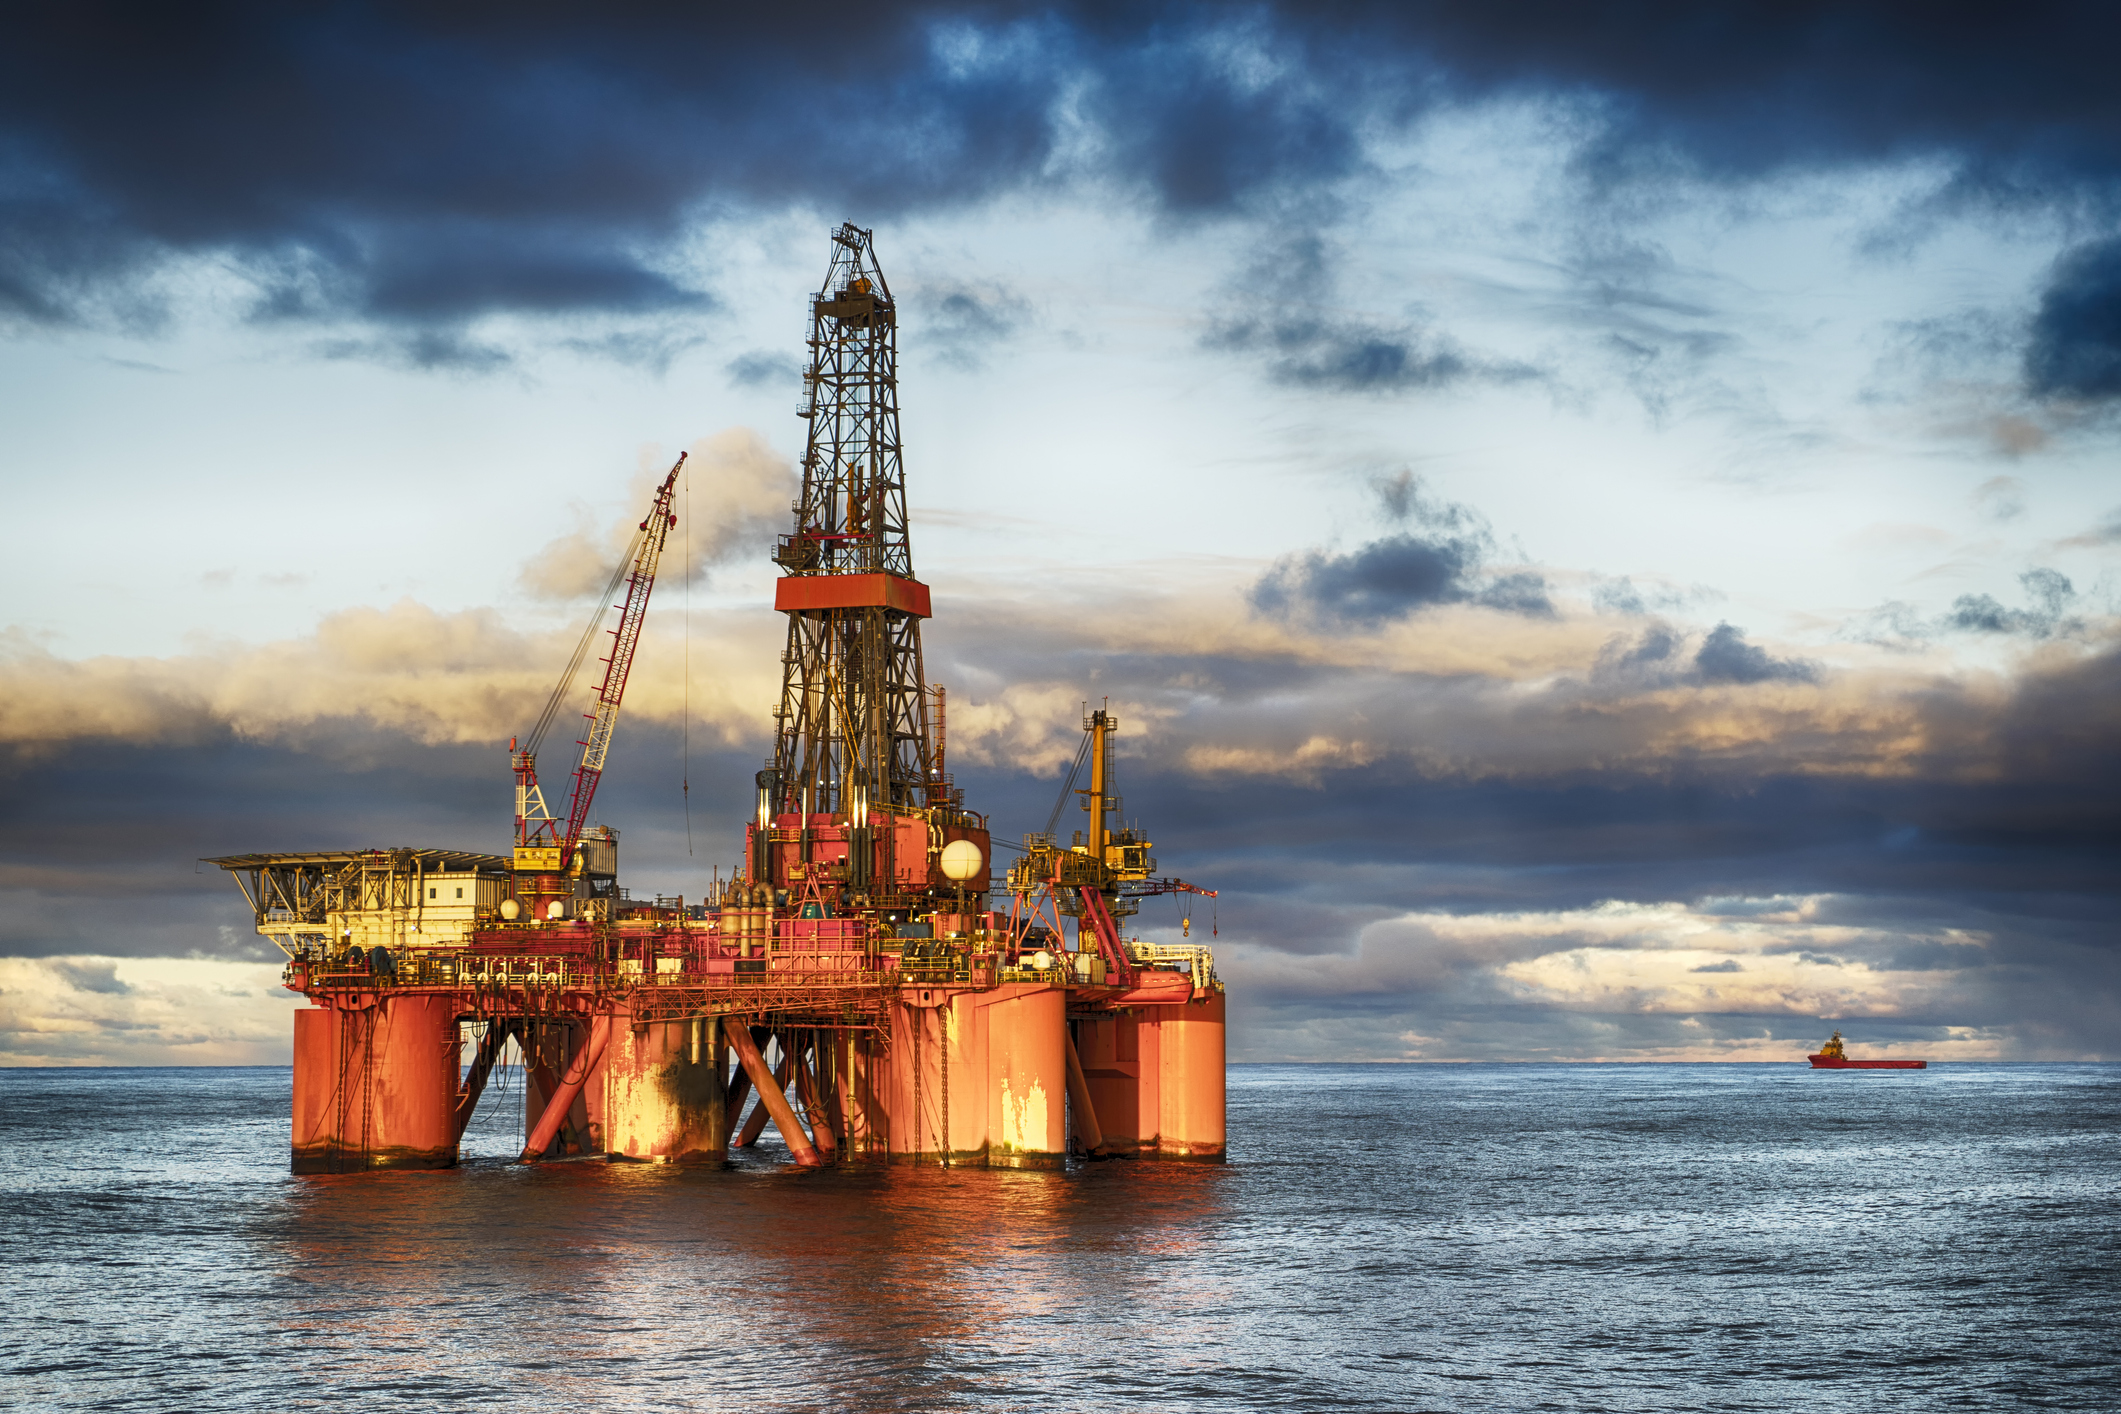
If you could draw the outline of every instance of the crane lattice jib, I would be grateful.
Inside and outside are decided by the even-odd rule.
[[[606,759],[666,537],[676,518],[672,505],[675,484],[687,456],[682,452],[658,491],[648,516],[640,525],[641,535],[629,577],[621,616],[594,709],[584,716],[590,725],[581,743],[582,753],[574,775],[571,806],[560,859],[562,871],[570,868]]]

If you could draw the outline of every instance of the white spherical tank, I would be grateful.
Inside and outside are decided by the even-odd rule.
[[[947,878],[960,883],[968,881],[979,874],[984,864],[984,857],[980,847],[968,839],[950,842],[941,852],[940,863],[942,871]]]
[[[518,901],[513,898],[507,898],[500,903],[499,911],[501,918],[506,921],[514,921],[521,916],[522,908]]]

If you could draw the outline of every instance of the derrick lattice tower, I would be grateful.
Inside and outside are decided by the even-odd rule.
[[[918,809],[948,793],[936,773],[923,675],[920,621],[930,613],[927,587],[915,579],[908,531],[897,397],[896,308],[867,231],[847,223],[834,233],[828,277],[812,297],[802,409],[808,428],[794,530],[780,541],[774,557],[786,573],[775,600],[789,618],[774,756],[759,780],[762,811],[836,815],[863,824],[871,810]]]

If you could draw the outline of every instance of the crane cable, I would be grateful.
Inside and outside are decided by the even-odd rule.
[[[1078,776],[1087,757],[1092,739],[1092,734],[1086,730],[1073,763],[1063,783],[1055,805],[1045,827],[1048,838],[1052,839],[1059,820],[1073,791],[1073,782]]]
[[[693,571],[690,549],[689,468],[683,473],[684,517],[684,530],[681,542],[681,572],[683,576],[683,666],[684,688],[682,739],[681,786],[689,858],[693,855],[692,830],[689,811],[689,771],[690,675],[689,661],[690,639],[690,588]]]
[[[569,662],[556,684],[535,725],[525,739],[524,750],[533,755],[538,751],[543,738],[563,705],[591,648],[604,616],[613,606],[611,602],[630,570],[646,533],[644,529],[635,533],[593,611]]]

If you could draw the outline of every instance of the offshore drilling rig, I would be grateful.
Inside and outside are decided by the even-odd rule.
[[[898,426],[895,305],[865,229],[837,230],[826,280],[812,299],[802,413],[809,427],[792,530],[778,540],[776,606],[789,620],[773,755],[759,773],[741,863],[704,900],[636,900],[618,885],[617,831],[587,824],[652,591],[683,457],[661,484],[602,602],[625,589],[562,818],[549,808],[537,775],[537,747],[565,704],[607,612],[602,604],[534,729],[509,747],[516,797],[514,848],[506,855],[412,848],[223,857],[267,935],[289,956],[284,982],[313,1004],[295,1013],[292,1162],[295,1173],[450,1167],[488,1079],[513,1042],[524,1065],[524,1162],[572,1156],[718,1164],[774,1126],[801,1166],[863,1159],[1046,1168],[1082,1155],[1219,1160],[1224,1154],[1224,994],[1207,947],[1127,940],[1119,927],[1144,895],[1211,892],[1155,874],[1150,841],[1115,822],[1110,713],[1092,711],[1061,801],[1080,795],[1089,825],[1059,845],[1053,816],[995,888],[990,830],[946,771],[942,688],[925,683],[920,642],[931,594],[914,575]]]

